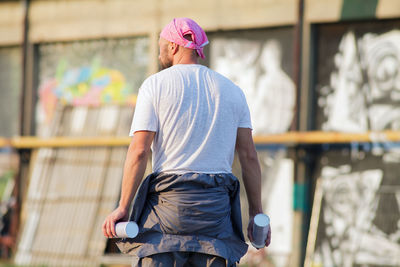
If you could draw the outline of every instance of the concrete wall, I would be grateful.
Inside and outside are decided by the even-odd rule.
[[[243,82],[247,82],[253,78],[257,83],[264,72],[261,63],[262,48],[272,39],[276,39],[283,52],[282,69],[289,78],[293,78],[295,59],[294,51],[299,0],[205,0],[201,2],[168,0],[31,0],[29,12],[28,59],[31,63],[27,75],[36,76],[37,84],[28,79],[27,86],[32,88],[30,92],[33,96],[44,82],[55,76],[55,68],[66,56],[72,71],[91,61],[99,54],[107,65],[112,65],[113,55],[109,56],[104,51],[117,52],[127,62],[129,53],[121,53],[122,46],[118,43],[123,39],[145,38],[148,45],[147,64],[147,74],[156,72],[158,68],[157,62],[158,52],[157,40],[161,28],[174,17],[190,17],[194,19],[208,31],[211,42],[207,64],[217,69],[224,62],[227,70],[239,67],[233,71],[239,83],[246,73],[250,78]],[[393,25],[386,27],[385,32],[397,28],[400,16],[400,1],[396,0],[304,0],[304,22],[302,26],[301,75],[300,109],[297,105],[294,113],[300,113],[300,130],[306,131],[312,129],[309,122],[312,117],[315,121],[314,127],[318,129],[326,121],[325,117],[318,119],[310,107],[315,107],[320,93],[312,91],[319,85],[329,85],[330,76],[339,70],[334,65],[334,59],[341,41],[346,35],[348,28],[369,28],[370,24],[380,27],[379,23],[392,19]],[[289,266],[299,266],[305,238],[303,230],[307,228],[304,223],[307,219],[304,188],[322,174],[322,172],[307,176],[306,170],[312,165],[307,157],[315,152],[299,150],[299,157],[292,157],[296,153],[289,149],[281,151],[267,150],[261,151],[260,156],[263,165],[264,187],[270,190],[271,199],[275,201],[283,199],[274,197],[277,191],[273,187],[285,190],[289,209],[293,196],[294,215],[290,217],[293,227],[288,235],[283,231],[281,236],[288,236],[288,242],[274,243],[286,245],[280,248],[285,254],[280,260],[283,267],[287,261]],[[0,49],[18,49],[17,53],[22,53],[24,9],[23,1],[1,1],[0,6]],[[321,154],[321,164],[315,163],[321,169],[327,165],[337,169],[344,164],[335,160],[334,154]],[[361,15],[354,9],[360,1],[365,1],[368,5]],[[363,30],[362,35],[358,34],[357,38],[364,37],[364,33],[383,34],[384,32]],[[249,67],[243,68],[242,62],[246,57],[252,59]],[[347,171],[368,171],[368,166],[364,165]],[[131,66],[127,63],[123,72],[127,78],[130,74]],[[237,61],[229,61],[227,54],[236,54]],[[315,33],[327,42],[326,46],[318,42]],[[103,44],[94,52],[88,48],[95,44]],[[1,91],[6,89],[1,81],[0,87],[0,97],[7,97]],[[276,207],[275,203],[267,198],[264,204]],[[111,49],[107,44],[116,40],[117,44]],[[13,57],[18,66],[22,60],[18,57]],[[258,50],[253,58],[245,55]],[[320,62],[314,60],[316,56],[324,60]],[[316,248],[317,254],[320,241],[319,236]],[[316,72],[326,69],[326,74]],[[357,25],[350,23],[357,18]],[[245,50],[248,46],[258,48]],[[5,68],[10,65],[3,60]],[[337,24],[341,31],[335,31]],[[269,46],[267,50],[277,51]],[[385,168],[379,165],[373,169]],[[397,234],[396,230],[388,234]],[[40,73],[33,73],[35,68]],[[8,74],[4,79],[11,79]],[[121,60],[117,56],[115,61]],[[313,92],[317,97],[313,99]]]
[[[282,0],[278,1],[266,0],[233,1],[225,0],[206,0],[201,2],[153,0],[137,0],[133,1],[117,0],[72,0],[68,1],[62,0],[57,1],[33,0],[30,5],[30,23],[29,40],[34,43],[94,39],[146,35],[150,36],[153,44],[150,49],[153,60],[149,72],[155,72],[157,68],[157,44],[158,34],[162,27],[174,17],[190,17],[194,19],[208,31],[255,28],[294,24],[296,20],[297,0]],[[0,2],[0,45],[22,43],[24,6],[21,2]]]

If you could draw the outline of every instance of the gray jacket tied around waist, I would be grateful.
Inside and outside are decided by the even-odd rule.
[[[223,173],[219,174],[185,173],[181,175],[160,173],[147,176],[141,185],[136,195],[130,219],[138,224],[140,230],[138,236],[132,239],[124,239],[116,244],[122,252],[142,257],[158,253],[177,251],[199,252],[224,257],[228,262],[228,266],[238,261],[246,252],[248,247],[244,240],[242,228],[239,192],[240,187],[238,179],[232,174]]]

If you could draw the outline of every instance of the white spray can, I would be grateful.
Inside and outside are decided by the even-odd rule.
[[[256,248],[259,249],[265,247],[265,241],[266,241],[269,229],[270,219],[266,214],[260,213],[255,216],[254,219],[253,229],[252,233],[253,237],[253,242],[250,243]]]
[[[139,231],[139,227],[138,226],[135,222],[131,221],[127,222],[120,222],[115,225],[115,231],[117,236],[114,238],[132,238],[136,237]]]

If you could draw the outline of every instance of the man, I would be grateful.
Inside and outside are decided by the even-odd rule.
[[[203,48],[208,42],[206,34],[196,22],[187,18],[179,18],[171,21],[161,32],[159,42],[160,51],[159,58],[163,71],[149,77],[140,88],[130,134],[133,138],[128,150],[124,168],[120,202],[118,208],[107,217],[103,225],[104,236],[111,238],[115,235],[115,222],[128,219],[128,210],[134,195],[138,190],[130,219],[138,223],[140,230],[139,235],[133,239],[123,240],[119,245],[121,251],[136,255],[134,266],[234,266],[247,251],[242,231],[239,197],[239,181],[230,173],[236,147],[242,169],[244,183],[248,197],[250,221],[257,214],[262,212],[261,199],[261,172],[251,133],[251,125],[249,111],[243,92],[228,79],[204,66],[198,64],[198,57],[204,58]],[[139,188],[145,169],[150,150],[152,148],[153,173],[144,180]],[[253,241],[251,233],[252,222],[248,228],[249,239]],[[266,245],[271,241],[269,235]]]

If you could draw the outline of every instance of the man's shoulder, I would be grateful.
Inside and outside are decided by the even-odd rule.
[[[167,70],[169,69],[166,69],[153,74],[152,74],[146,78],[143,82],[141,86],[141,89],[149,88],[153,88],[158,86],[160,84],[164,84],[162,83],[166,81],[164,80],[171,76]]]
[[[225,86],[228,86],[233,87],[237,89],[240,89],[234,82],[227,77],[222,74],[221,73],[214,70],[205,66],[204,66],[207,71],[208,72],[211,77],[212,75],[212,77],[220,82],[224,83]]]
[[[168,73],[170,73],[169,69],[166,69],[162,70],[147,77],[148,78],[144,81],[152,81],[157,80],[161,78],[168,77]]]
[[[239,95],[243,95],[243,92],[241,88],[230,79],[219,72],[213,71],[214,75],[214,76],[218,81],[219,85],[227,90],[232,94]]]

